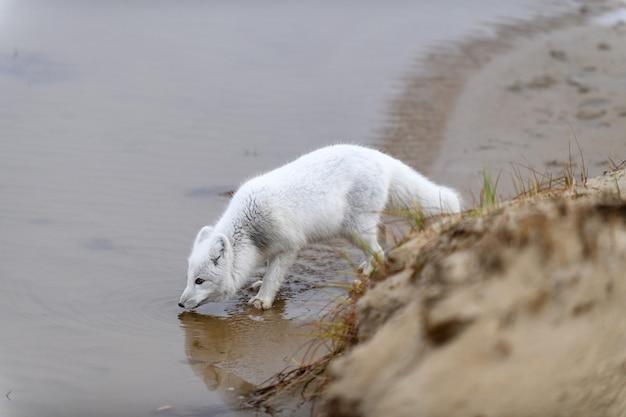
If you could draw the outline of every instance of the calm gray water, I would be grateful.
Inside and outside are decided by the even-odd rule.
[[[219,194],[233,188],[244,179],[321,145],[336,142],[376,143],[378,129],[387,119],[387,108],[417,58],[442,41],[453,41],[476,31],[488,31],[488,23],[509,17],[524,18],[547,8],[540,0],[351,1],[54,1],[0,0],[0,415],[32,417],[190,415],[231,415],[239,394],[279,370],[306,338],[301,324],[314,315],[330,297],[298,282],[345,275],[346,267],[332,250],[320,248],[301,260],[291,274],[291,284],[274,310],[262,314],[249,310],[240,299],[180,316],[176,301],[184,285],[185,259],[197,228],[214,220],[228,201]]]

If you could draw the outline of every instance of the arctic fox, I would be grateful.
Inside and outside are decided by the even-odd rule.
[[[309,243],[336,237],[343,237],[358,245],[365,245],[372,252],[363,266],[364,274],[372,273],[376,259],[384,254],[377,240],[377,232],[381,214],[385,208],[420,209],[425,215],[460,212],[461,204],[458,193],[452,189],[434,183],[402,162],[374,149],[353,145],[335,145],[318,149],[274,170],[245,182],[235,193],[226,210],[214,226],[204,226],[197,234],[188,260],[187,283],[178,305],[190,310],[210,301],[218,301],[232,295],[247,284],[254,269],[267,262],[267,267],[258,292],[248,303],[259,309],[270,308],[287,271],[296,259],[299,250]]]

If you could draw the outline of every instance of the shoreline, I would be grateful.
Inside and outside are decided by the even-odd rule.
[[[507,122],[515,119],[517,110],[526,104],[522,93],[504,100],[496,100],[502,89],[524,80],[511,79],[510,68],[499,61],[514,61],[518,65],[533,51],[535,61],[540,53],[535,52],[552,37],[576,27],[590,27],[593,19],[618,8],[620,4],[609,1],[590,2],[568,13],[550,17],[540,16],[532,20],[493,24],[492,36],[472,36],[459,43],[439,45],[419,63],[423,69],[407,79],[405,89],[391,104],[389,122],[380,132],[380,147],[386,152],[409,163],[435,180],[459,188],[468,201],[475,198],[480,170],[491,169],[495,176],[511,162],[525,163],[523,151],[497,142],[493,137],[508,136]],[[483,103],[490,100],[496,102],[499,110],[498,119],[505,125],[492,130],[486,142],[480,135],[467,135],[467,130],[479,124],[488,124],[493,110],[484,108]],[[548,53],[541,62],[527,62],[527,68],[517,68],[519,73],[527,72],[534,75],[536,66],[547,65],[551,67],[563,63]],[[564,94],[573,86],[562,79],[565,88],[556,92],[556,100],[572,100]],[[544,166],[543,161],[532,168],[542,172],[555,167]],[[533,138],[516,137],[524,147]],[[544,155],[548,152],[539,146],[530,159],[537,153]],[[510,196],[512,191],[508,180],[503,189]],[[567,151],[568,143],[566,139],[559,151]],[[535,124],[537,120],[531,118],[524,122]],[[614,55],[615,50],[604,51]],[[580,60],[594,58],[590,55]],[[545,136],[550,132],[539,132]],[[536,97],[537,102],[544,97]],[[589,84],[595,81],[584,80]],[[536,46],[529,49],[528,44]]]

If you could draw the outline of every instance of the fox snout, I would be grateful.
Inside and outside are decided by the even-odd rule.
[[[218,301],[222,299],[219,293],[212,291],[199,291],[192,289],[186,288],[180,298],[178,304],[181,308],[190,309],[194,309],[208,302],[213,301]]]
[[[192,295],[188,288],[185,288],[185,289],[180,297],[178,304],[179,307],[188,309],[195,308],[198,304],[192,299]]]
[[[201,304],[192,299],[186,299],[182,297],[181,298],[178,303],[178,306],[185,309],[193,309],[199,306]]]

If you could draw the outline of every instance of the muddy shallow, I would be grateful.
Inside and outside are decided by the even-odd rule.
[[[275,309],[261,314],[245,307],[245,295],[222,305],[207,305],[195,313],[182,314],[175,303],[184,285],[185,258],[197,228],[215,219],[228,200],[224,195],[243,179],[318,146],[339,141],[375,143],[392,99],[403,85],[402,79],[416,58],[438,42],[456,40],[473,30],[489,29],[485,22],[505,16],[523,17],[549,8],[538,1],[517,1],[512,4],[485,0],[466,8],[463,1],[349,4],[337,2],[259,5],[250,3],[156,2],[86,2],[5,1],[0,4],[0,231],[0,413],[4,416],[141,416],[156,415],[199,416],[240,414],[235,410],[238,395],[282,368],[307,339],[305,325],[339,292],[316,288],[306,283],[350,278],[350,268],[335,249],[322,246],[307,252],[296,265]]]

